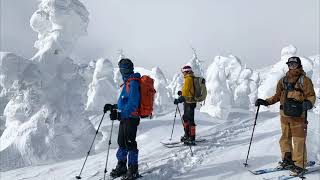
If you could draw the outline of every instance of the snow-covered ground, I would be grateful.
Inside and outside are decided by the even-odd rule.
[[[198,137],[207,139],[207,142],[203,142],[192,148],[194,155],[192,158],[188,147],[168,148],[164,147],[160,142],[169,140],[174,114],[172,113],[157,119],[144,119],[139,127],[137,139],[140,152],[140,171],[145,177],[141,179],[201,179],[205,180],[226,179],[250,179],[275,178],[279,175],[284,175],[289,173],[287,172],[272,173],[270,174],[257,176],[250,174],[242,164],[245,160],[254,120],[254,113],[245,113],[237,112],[231,113],[226,121],[212,118],[206,114],[196,111],[196,119],[198,131]],[[277,113],[261,112],[259,115],[248,162],[250,166],[249,169],[254,169],[275,166],[280,159],[280,152],[278,142],[280,135],[280,128],[279,117]],[[45,179],[75,179],[75,177],[80,171],[84,158],[51,164],[29,167],[3,172],[1,172],[1,180],[18,179],[42,180]],[[82,174],[82,179],[102,179],[106,156],[106,150],[97,154],[90,156]],[[316,160],[319,149],[315,146],[319,144],[320,124],[317,114],[310,113],[309,118],[308,149],[309,159]],[[118,123],[115,123],[115,130],[112,136],[112,142],[108,166],[108,171],[115,167],[116,162],[115,153],[117,145],[116,140]],[[174,141],[179,139],[182,134],[182,126],[179,118],[177,120],[174,135]],[[320,172],[307,175],[308,179],[313,179],[315,180],[320,178]],[[111,122],[105,118],[105,128],[100,130],[109,132]]]

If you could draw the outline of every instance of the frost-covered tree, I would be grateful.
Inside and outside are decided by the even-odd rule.
[[[154,79],[155,80],[154,85],[155,89],[157,92],[155,97],[154,106],[154,114],[158,115],[161,114],[165,113],[171,110],[172,106],[173,99],[172,96],[171,91],[167,88],[168,84],[167,80],[165,76],[159,67],[156,67],[152,69],[152,76]]]
[[[32,29],[38,33],[38,39],[34,46],[39,50],[30,61],[26,59],[8,54],[1,56],[0,73],[2,86],[7,93],[14,88],[14,93],[7,104],[3,112],[6,122],[6,127],[0,139],[1,144],[0,149],[1,162],[0,169],[4,170],[51,161],[64,160],[81,156],[85,154],[95,133],[95,129],[86,116],[84,112],[86,98],[84,92],[86,88],[85,81],[79,73],[79,66],[73,63],[73,60],[68,57],[75,42],[82,35],[86,34],[86,30],[88,23],[88,12],[81,2],[77,0],[42,0],[37,10],[32,16],[30,22]]]
[[[106,103],[115,104],[117,100],[116,93],[117,93],[113,77],[113,66],[111,62],[107,59],[100,58],[102,59],[97,60],[96,66],[91,84],[89,86],[88,95],[88,99],[86,109],[88,111],[102,112],[103,107]]]

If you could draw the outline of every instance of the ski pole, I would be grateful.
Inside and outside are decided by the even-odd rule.
[[[183,121],[179,107],[180,106],[177,106],[178,110],[181,120],[181,121],[183,125]],[[193,158],[193,152],[190,144],[189,146],[191,155]],[[190,134],[190,130],[189,128],[189,132]],[[190,125],[189,124],[189,126],[190,126]]]
[[[250,141],[249,148],[247,154],[246,161],[247,162],[243,163],[246,168],[248,165],[247,161],[248,161],[249,154],[252,142],[254,132],[255,128],[258,115],[260,107],[260,105],[259,105],[256,112],[254,124],[252,133]]]
[[[171,141],[172,139],[172,137],[174,129],[176,117],[178,108],[178,103],[177,105],[174,117],[173,125],[171,135],[169,140]]]
[[[305,134],[304,140],[303,155],[303,169],[305,169],[305,153],[306,145],[307,129],[308,122],[307,117],[307,109],[305,112],[304,130],[304,134]],[[305,171],[303,171],[300,177],[302,179],[306,179],[306,177],[304,177],[304,175]]]
[[[105,180],[107,171],[107,167],[108,161],[109,153],[111,142],[112,134],[113,130],[114,120],[112,120],[111,130],[110,133],[108,145],[107,156],[105,165],[104,174],[104,180]]]
[[[105,115],[105,113],[104,113],[99,124],[99,125],[97,129],[94,137],[88,152],[87,153],[86,157],[80,172],[78,176],[76,176],[76,179],[81,179],[81,174],[83,170],[86,163],[88,157],[90,153],[96,137],[98,133],[100,127]]]

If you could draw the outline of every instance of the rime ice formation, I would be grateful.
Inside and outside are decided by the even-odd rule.
[[[107,59],[99,59],[98,61],[97,59],[96,67],[94,71],[93,78],[91,83],[89,86],[88,94],[88,98],[86,110],[91,111],[101,112],[103,108],[103,106],[107,103],[111,104],[115,104],[117,101],[116,93],[117,93],[113,76],[113,71],[114,71],[112,63]]]
[[[0,152],[1,160],[0,169],[4,170],[36,164],[79,157],[85,154],[89,146],[95,131],[84,112],[86,98],[83,92],[86,88],[84,79],[79,74],[79,66],[75,65],[72,60],[68,56],[75,42],[81,35],[85,34],[88,22],[88,12],[79,0],[42,0],[38,9],[31,18],[30,24],[34,31],[38,32],[38,41],[34,44],[38,51],[31,61],[9,53],[1,54],[0,75],[2,90],[1,97],[9,97],[5,94],[12,94],[4,110],[5,128],[0,140]]]
[[[205,104],[201,109],[201,111],[210,114],[211,116],[223,119],[227,118],[229,113],[232,108],[249,109],[252,105],[256,98],[258,84],[259,78],[259,74],[243,66],[238,58],[234,56],[225,57],[217,56],[207,70],[206,78],[208,94],[206,99]]]

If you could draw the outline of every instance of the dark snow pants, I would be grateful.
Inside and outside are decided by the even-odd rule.
[[[196,125],[194,121],[194,117],[196,105],[196,103],[184,103],[184,107],[183,122],[185,134],[186,137],[189,137],[194,140],[195,139],[196,131]]]
[[[138,163],[138,153],[137,144],[136,140],[137,128],[140,122],[140,118],[129,118],[131,119],[121,120],[120,122],[118,136],[118,142],[119,148],[117,152],[117,157],[118,161],[127,161],[127,154],[128,156],[128,165],[137,165]]]

